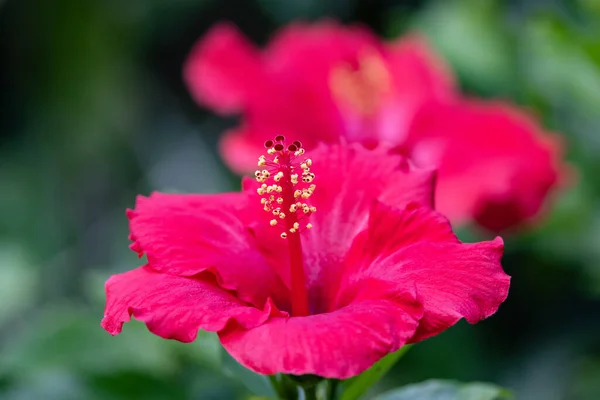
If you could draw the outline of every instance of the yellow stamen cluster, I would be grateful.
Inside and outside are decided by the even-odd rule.
[[[316,207],[312,206],[309,206],[308,204],[300,202],[296,202],[296,203],[291,205],[289,211],[293,213],[297,212],[298,211],[302,211],[304,214],[313,213],[317,211]]]
[[[255,177],[257,181],[261,183],[266,181],[271,175],[270,172],[265,169],[261,170],[256,170],[254,174]],[[259,165],[261,165],[260,163],[260,159],[259,161]]]
[[[257,193],[260,195],[275,193],[281,193],[283,190],[282,186],[276,184],[270,185],[264,184],[264,183],[257,189]]]
[[[260,201],[264,211],[268,212],[272,217],[269,221],[270,226],[276,226],[285,219],[287,231],[282,233],[280,237],[285,238],[290,234],[299,233],[304,229],[312,229],[312,224],[304,222],[306,218],[316,211],[316,207],[308,205],[306,200],[310,198],[315,191],[316,185],[311,183],[315,178],[315,174],[310,171],[312,160],[308,157],[301,161],[296,158],[303,155],[305,151],[300,142],[294,142],[288,146],[284,145],[285,138],[281,135],[272,140],[264,143],[267,150],[267,155],[261,155],[258,160],[259,169],[254,174],[256,181],[262,184],[256,190],[261,197]],[[285,203],[290,199],[293,193],[293,204]]]
[[[294,152],[294,156],[299,156],[305,154],[305,150],[302,148],[300,148]]]
[[[354,111],[364,116],[369,116],[377,112],[388,96],[392,91],[392,82],[389,70],[381,56],[374,49],[365,49],[358,57],[358,68],[347,63],[340,64],[332,70],[329,81],[329,85],[332,92],[333,96],[339,104],[350,107]]]

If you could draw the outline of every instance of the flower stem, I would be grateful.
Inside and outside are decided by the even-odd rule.
[[[277,398],[281,400],[298,400],[298,390],[295,385],[291,382],[283,375],[269,375],[268,378],[271,384],[277,395]]]
[[[304,388],[305,398],[305,400],[317,400],[317,390],[316,386],[312,386],[310,387]]]
[[[328,382],[327,383],[326,400],[336,400],[337,396],[337,389],[339,381],[335,379],[330,379],[326,381]]]

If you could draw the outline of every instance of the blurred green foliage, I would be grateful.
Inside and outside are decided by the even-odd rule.
[[[453,66],[465,91],[480,96],[509,98],[537,113],[549,129],[561,133],[575,174],[569,189],[556,198],[538,227],[507,238],[504,266],[513,279],[510,297],[496,316],[474,327],[462,323],[443,334],[413,347],[369,395],[403,384],[432,378],[491,381],[511,389],[518,399],[545,399],[594,400],[600,398],[600,179],[600,3],[594,0],[498,0],[382,1],[186,0],[75,1],[7,0],[0,3],[0,189],[0,399],[230,399],[272,395],[266,379],[243,369],[221,351],[215,335],[201,334],[197,342],[186,345],[155,338],[139,323],[127,324],[122,335],[112,338],[98,326],[103,310],[103,281],[111,274],[136,267],[140,262],[128,248],[125,208],[133,205],[135,194],[159,190],[210,192],[238,189],[240,183],[220,163],[214,147],[219,133],[236,122],[217,118],[194,104],[181,81],[181,66],[192,44],[217,20],[231,19],[256,42],[264,42],[280,24],[298,17],[313,18],[325,16],[366,24],[388,38],[413,28],[422,31]],[[464,237],[478,237],[478,232],[466,230]]]
[[[380,395],[376,397],[376,400],[494,400],[509,399],[513,396],[506,390],[492,385],[479,383],[461,384],[449,381],[428,380],[422,383],[409,385],[399,389],[395,389]]]

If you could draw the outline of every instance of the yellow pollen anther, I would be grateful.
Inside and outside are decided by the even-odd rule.
[[[315,184],[310,184],[315,177],[315,173],[309,172],[313,161],[308,158],[294,158],[306,154],[301,143],[296,141],[291,144],[286,144],[284,136],[278,136],[274,139],[264,142],[268,152],[258,158],[258,166],[265,168],[254,171],[254,176],[261,186],[255,190],[261,196],[260,201],[264,209],[270,215],[269,224],[275,226],[287,217],[288,222],[280,235],[285,239],[290,234],[300,234],[305,228],[309,229],[313,226],[305,223],[304,218],[308,217],[317,209],[305,203],[313,194],[315,188]],[[305,216],[300,215],[300,210]]]
[[[308,183],[312,182],[315,176],[315,174],[307,171],[306,170],[303,174],[302,179],[303,182]]]
[[[358,68],[345,63],[333,68],[329,80],[329,84],[333,97],[339,105],[363,116],[369,116],[378,111],[392,90],[391,75],[386,65],[378,51],[370,48],[365,48],[358,57]]]
[[[317,210],[318,209],[314,206],[313,206],[309,208],[312,213],[316,212]]]
[[[310,223],[307,223],[306,228],[308,229],[310,229],[314,226]]]

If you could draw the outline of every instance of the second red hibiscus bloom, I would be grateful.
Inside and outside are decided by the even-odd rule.
[[[323,22],[311,25],[293,24],[278,33],[263,51],[246,40],[232,25],[217,25],[194,48],[185,69],[185,77],[191,92],[197,100],[221,113],[243,113],[243,125],[223,136],[221,153],[230,166],[238,172],[246,172],[253,167],[256,144],[266,140],[269,132],[281,132],[300,139],[308,150],[320,142],[337,142],[342,138],[370,145],[381,143],[409,155],[418,164],[439,169],[436,207],[454,222],[463,223],[474,220],[489,230],[498,231],[515,226],[536,216],[542,208],[544,201],[563,178],[565,169],[561,162],[561,148],[556,138],[541,129],[529,115],[508,104],[465,99],[460,93],[448,68],[433,54],[422,37],[410,36],[385,44],[367,30],[355,27],[342,27],[332,22]]]

